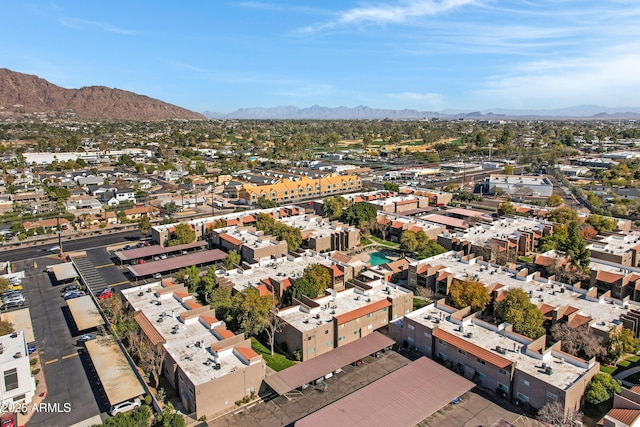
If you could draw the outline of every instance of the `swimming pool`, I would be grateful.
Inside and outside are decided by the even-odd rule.
[[[391,261],[385,254],[385,252],[373,252],[369,254],[369,257],[370,261],[369,262],[371,266],[375,266],[383,264],[388,262]]]

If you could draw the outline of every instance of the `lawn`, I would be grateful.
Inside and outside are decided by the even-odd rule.
[[[621,361],[617,366],[607,366],[601,365],[601,371],[611,374],[612,376],[634,367],[640,366],[640,356],[635,355]]]
[[[251,338],[252,345],[252,349],[262,356],[265,361],[269,367],[276,371],[280,371],[292,366],[296,363],[288,359],[285,355],[281,354],[276,351],[272,357],[269,349],[254,337]]]
[[[365,237],[361,237],[360,240],[360,242],[362,246],[366,246],[372,243],[372,242],[369,238]]]
[[[395,248],[399,247],[399,244],[397,243],[392,242],[384,240],[375,236],[369,236],[369,239],[379,244],[390,247]]]
[[[413,298],[413,309],[414,311],[421,308],[426,306],[430,304],[430,301],[426,301],[422,299],[417,298]]]

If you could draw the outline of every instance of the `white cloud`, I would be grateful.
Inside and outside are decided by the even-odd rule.
[[[65,17],[60,19],[61,24],[70,28],[83,30],[87,29],[91,29],[126,35],[131,35],[135,34],[135,31],[130,30],[118,27],[114,25],[109,23],[88,20],[77,18]]]
[[[325,30],[347,25],[374,24],[380,25],[389,24],[399,24],[404,23],[411,19],[427,16],[434,16],[465,5],[478,4],[478,0],[406,0],[395,5],[385,4],[354,8],[340,12],[337,17],[333,20],[317,23],[297,30],[296,34],[310,34]]]
[[[486,87],[477,91],[475,95],[482,99],[485,106],[489,100],[493,105],[526,107],[523,102],[536,107],[548,107],[596,103],[611,107],[626,106],[635,106],[638,102],[637,93],[640,93],[640,75],[637,71],[640,67],[640,43],[618,45],[600,51],[589,56],[561,59],[529,62],[515,66],[509,74],[494,76],[487,82]]]

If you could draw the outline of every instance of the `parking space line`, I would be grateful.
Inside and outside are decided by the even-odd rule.
[[[78,353],[73,353],[68,355],[62,356],[62,359],[67,359],[78,356]]]
[[[131,282],[129,281],[124,281],[116,283],[109,285],[107,286],[111,287],[114,287],[126,284],[128,284]]]
[[[108,264],[106,264],[98,266],[95,266],[96,269],[100,268],[111,267],[109,266],[114,266],[114,264],[112,263]]]
[[[53,359],[45,362],[46,365],[58,362],[60,360],[58,359]]]

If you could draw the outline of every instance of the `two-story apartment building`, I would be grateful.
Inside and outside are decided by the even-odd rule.
[[[597,259],[625,266],[636,267],[640,267],[640,232],[632,232],[630,233],[612,233],[605,235],[599,235],[590,240],[591,243],[587,246],[591,253],[591,257]]]
[[[213,246],[221,248],[227,252],[231,251],[235,251],[240,254],[243,260],[248,263],[253,263],[262,260],[273,258],[281,258],[287,254],[287,242],[283,240],[279,242],[274,236],[266,235],[262,231],[258,231],[252,227],[238,227],[234,226],[214,230],[211,234],[209,240]]]
[[[2,374],[2,383],[0,387],[0,404],[5,408],[20,407],[21,404],[29,404],[34,396],[36,388],[35,379],[31,376],[31,372],[29,360],[29,355],[26,342],[24,332],[20,331],[16,331],[8,335],[0,336],[0,371]]]

